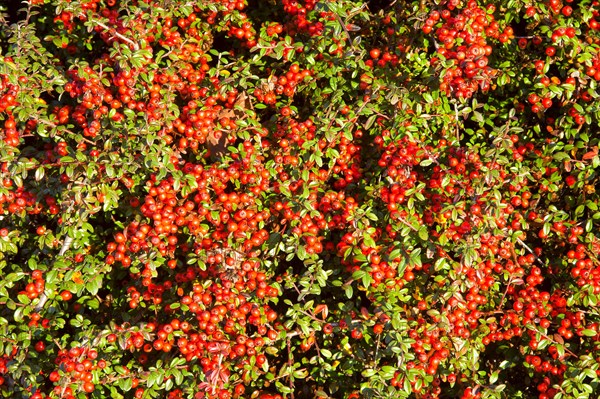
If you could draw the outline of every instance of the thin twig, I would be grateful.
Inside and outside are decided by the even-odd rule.
[[[555,344],[559,344],[556,340],[543,333],[540,332],[534,328],[526,325],[526,327],[530,330],[540,334],[541,337],[546,339],[550,341]],[[578,358],[578,356],[570,350],[563,345],[564,351],[565,349],[565,354],[567,354],[574,357],[574,358]]]
[[[54,128],[58,128],[59,126],[54,123],[47,120],[41,119],[35,119],[36,122],[41,123],[47,126]],[[81,140],[91,145],[96,145],[96,143],[84,137],[80,137]],[[76,135],[76,133],[68,129],[64,129],[65,132],[74,135]]]
[[[454,106],[456,121],[456,138],[458,143],[460,143],[460,130],[458,125],[459,121],[459,114],[458,107],[456,102],[454,102]]]
[[[295,330],[288,333],[286,333],[286,338],[291,338],[305,334],[301,331],[299,330]],[[365,320],[357,319],[353,319],[348,326],[349,327],[352,325],[363,323],[365,322]],[[340,326],[338,322],[333,322],[329,323],[326,323],[336,327]]]
[[[63,256],[69,249],[73,241],[73,237],[69,236],[68,235],[65,239],[61,248],[58,255]],[[34,309],[35,312],[39,312],[45,305],[48,299],[48,297],[44,291],[39,297],[39,301],[36,305]]]
[[[288,368],[291,372],[293,365],[293,357],[291,349],[291,340],[287,338],[288,361]],[[293,380],[290,375],[290,377],[288,380],[290,385],[291,393],[291,398],[294,399],[294,384]]]
[[[123,35],[99,21],[95,19],[91,21],[93,22],[99,26],[110,32],[110,33],[133,46],[134,51],[135,50],[139,50],[139,46],[137,43]]]
[[[532,249],[519,238],[517,238],[517,242],[522,246],[535,257],[535,258],[541,265],[545,265],[543,261],[538,257]]]
[[[403,218],[399,216],[398,215],[398,220],[404,224],[412,230],[412,231],[416,232],[420,231]]]

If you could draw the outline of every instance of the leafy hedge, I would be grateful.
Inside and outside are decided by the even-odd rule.
[[[370,1],[326,0],[31,0],[0,5],[0,254],[0,392],[4,398],[444,398],[588,398],[600,392],[600,292],[598,176],[600,48],[599,1],[473,0]]]

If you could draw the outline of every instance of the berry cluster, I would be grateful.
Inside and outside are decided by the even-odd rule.
[[[44,292],[45,286],[45,280],[43,277],[43,273],[39,270],[35,270],[32,274],[33,281],[27,284],[23,293],[31,300],[32,300],[40,296]]]
[[[176,348],[188,361],[199,360],[210,381],[206,389],[210,397],[217,397],[230,391],[223,386],[227,383],[230,361],[242,368],[248,364],[262,366],[267,360],[262,351],[266,343],[276,338],[277,313],[263,302],[279,295],[279,290],[269,283],[254,250],[265,242],[269,234],[259,227],[271,217],[268,211],[257,212],[254,195],[248,193],[226,192],[227,183],[233,178],[258,191],[267,188],[268,174],[257,177],[242,167],[250,162],[248,157],[226,170],[205,169],[201,166],[188,163],[181,165],[182,170],[195,178],[197,188],[185,196],[174,187],[172,179],[160,181],[154,177],[147,183],[148,193],[140,207],[145,222],[133,222],[108,245],[107,263],[119,262],[129,269],[134,283],[127,290],[130,308],[136,308],[142,303],[146,306],[164,307],[167,313],[179,312],[182,318],[161,324],[152,322],[148,326],[155,337],[149,343],[141,333],[131,333],[128,346],[135,350],[141,350],[140,362],[146,362],[149,354],[154,351],[169,352]],[[154,251],[167,260],[159,270],[156,260],[139,263],[139,254]],[[195,260],[183,268],[179,260],[181,248]],[[235,387],[235,392],[243,392],[244,386],[251,379],[249,374]],[[177,308],[172,304],[173,282],[177,284]],[[211,285],[201,284],[197,281],[213,281]],[[251,147],[247,146],[247,157],[252,155]],[[307,244],[319,245],[307,237]],[[163,279],[169,273],[175,273],[171,278]],[[235,249],[229,246],[236,242]],[[248,299],[251,294],[256,300]]]
[[[198,2],[141,0],[52,0],[53,7],[34,0],[14,24],[2,24],[0,76],[0,267],[7,280],[0,283],[0,319],[8,321],[7,335],[0,338],[0,396],[21,396],[34,399],[114,396],[219,399],[333,396],[354,399],[375,392],[418,398],[549,397],[587,389],[600,360],[586,354],[600,351],[599,318],[596,311],[600,289],[597,174],[599,140],[593,134],[598,63],[597,1],[587,9],[572,1],[500,2],[470,0],[410,1],[400,8],[381,2],[274,1],[266,7],[248,7],[244,0]],[[570,371],[586,369],[583,380]]]
[[[92,382],[93,378],[93,372],[98,369],[101,370],[107,366],[106,361],[99,359],[97,350],[79,346],[68,350],[64,349],[59,351],[55,360],[58,370],[52,371],[48,377],[51,382],[55,383],[54,394],[57,398],[70,399],[77,397],[78,392],[92,393],[95,389],[95,384]]]
[[[284,11],[292,17],[287,26],[287,33],[294,37],[297,33],[307,32],[312,36],[317,36],[321,35],[324,29],[324,24],[319,21],[313,22],[310,20],[309,15],[314,9],[317,2],[316,0],[307,0],[303,3],[296,0],[283,0],[282,3]],[[322,18],[332,16],[332,13],[320,12]]]
[[[0,73],[0,114],[14,107],[18,104],[16,98],[20,90],[19,86],[9,82],[9,76]],[[18,146],[19,142],[19,134],[16,128],[16,123],[13,117],[9,112],[4,122],[3,133],[4,142],[8,145],[14,147]],[[27,83],[27,78],[25,77],[20,77],[18,82]],[[3,62],[12,63],[12,59],[6,57]]]
[[[279,77],[273,76],[268,85],[266,85],[262,88],[255,89],[252,94],[258,101],[270,105],[274,105],[278,96],[284,95],[290,98],[294,96],[296,90],[296,86],[311,76],[311,69],[301,69],[298,64],[292,64],[287,72]]]
[[[7,381],[5,377],[9,372],[8,367],[9,364],[14,361],[13,358],[17,351],[17,347],[13,347],[13,350],[8,354],[3,354],[0,358],[0,387],[4,386]]]
[[[4,194],[0,194],[0,214],[7,212],[10,214],[24,214],[24,213],[32,215],[40,214],[45,209],[38,200],[37,196],[23,187],[19,187],[12,191],[8,191]],[[49,196],[45,199],[49,212],[54,215],[58,213],[59,209],[54,198]],[[6,189],[10,189],[14,187],[13,181],[9,178],[3,179],[1,187]]]
[[[478,5],[476,1],[472,0],[456,14],[451,11],[456,7],[449,7],[440,12],[436,11],[431,12],[423,27],[423,32],[428,34],[435,30],[437,53],[446,60],[452,60],[452,66],[445,71],[440,87],[441,90],[458,98],[470,97],[479,89],[485,92],[489,90],[496,71],[488,65],[488,58],[492,52],[492,48],[487,42],[487,38],[497,39],[501,42],[506,42],[512,35],[512,28],[508,27],[503,33],[499,33],[499,24],[495,21],[492,13],[494,9],[493,4],[484,9]]]
[[[588,25],[590,29],[595,30],[600,30],[600,21],[597,20],[600,18],[600,2],[596,0],[592,2],[590,9],[592,10],[592,14],[593,18],[592,18],[588,21]]]
[[[229,24],[229,30],[227,34],[231,37],[234,37],[241,40],[244,40],[244,45],[248,48],[253,48],[257,43],[256,36],[256,32],[254,28],[250,22],[248,22],[246,14],[240,13],[239,18],[239,22],[237,22],[237,26],[233,24]]]

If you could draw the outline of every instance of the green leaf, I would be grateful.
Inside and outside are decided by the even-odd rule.
[[[353,289],[352,285],[349,284],[344,286],[344,290],[347,298],[350,299],[353,297]]]
[[[308,376],[308,372],[306,369],[302,369],[300,370],[295,370],[293,373],[294,378],[300,379],[304,379]]]
[[[427,226],[423,226],[419,229],[418,233],[419,237],[424,241],[428,240],[429,236]]]
[[[398,258],[399,258],[402,253],[402,250],[399,248],[395,248],[397,249],[392,250],[388,256],[390,261],[392,261]]]
[[[162,373],[158,371],[154,371],[149,374],[146,381],[147,386],[150,388],[154,386],[159,384],[162,379]]]
[[[372,377],[372,376],[376,374],[376,370],[374,369],[366,369],[362,371],[361,375],[366,378]]]

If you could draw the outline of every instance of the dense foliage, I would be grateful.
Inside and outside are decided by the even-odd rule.
[[[600,254],[599,164],[600,3],[588,0],[378,0],[31,0],[0,4],[0,394],[6,398],[448,398],[587,398],[600,391]]]

